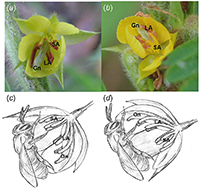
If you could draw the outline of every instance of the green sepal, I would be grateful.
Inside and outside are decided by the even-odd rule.
[[[184,13],[183,13],[181,5],[179,1],[177,2],[175,2],[171,1],[170,4],[170,13],[175,16],[176,16],[176,18],[170,15],[168,20],[168,24],[172,26],[172,29],[176,30],[177,29],[181,28],[184,24]]]
[[[51,24],[58,22],[58,20],[56,14],[52,14],[54,15],[52,16],[51,17],[49,20]]]
[[[58,69],[54,74],[56,78],[59,82],[63,89],[64,89],[63,80],[63,63],[61,62]]]
[[[136,90],[141,91],[151,91],[151,88],[149,88],[148,81],[147,77],[139,82],[138,83],[139,75],[139,70],[138,68],[139,64],[141,61],[140,57],[136,54],[130,49],[131,50],[127,49],[123,54],[121,54],[122,59],[121,57],[121,61],[128,78],[133,85]]]
[[[19,61],[15,68],[14,67],[14,71],[18,68],[24,63],[26,62]]]
[[[84,41],[93,36],[97,34],[100,34],[100,32],[96,32],[81,30],[79,28],[79,33],[70,35],[63,35],[65,40],[66,45],[72,45],[77,44]]]
[[[128,44],[119,44],[109,47],[102,48],[102,50],[116,52],[120,53],[124,53],[127,48],[130,48]]]

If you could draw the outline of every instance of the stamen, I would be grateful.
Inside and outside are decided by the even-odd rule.
[[[144,45],[143,43],[143,47],[146,51],[148,48],[151,48],[151,46],[149,46],[146,42]]]
[[[33,62],[32,66],[38,66],[36,67],[40,66],[40,65],[43,61],[46,54],[49,49],[49,45],[45,38],[44,37],[43,43],[41,45],[37,46],[37,49],[40,49],[36,57],[35,56],[34,54]]]
[[[140,26],[141,29],[145,29],[145,26],[144,25],[140,25]]]
[[[145,42],[143,39],[140,35],[135,36],[135,38],[142,44],[146,43]]]
[[[139,35],[138,35],[134,37],[142,44],[142,45],[145,50],[149,49],[150,48],[152,47],[149,45],[148,44],[145,40],[144,42],[144,39]]]
[[[147,34],[152,33],[157,39],[158,37],[155,31],[152,31],[150,28],[149,30],[145,30],[149,33]],[[144,25],[140,25],[141,30],[142,29],[145,29],[145,26]],[[149,36],[152,38],[150,35]]]
[[[156,38],[157,40],[158,38],[158,37],[155,31],[150,30],[149,32],[153,34]]]
[[[52,53],[50,52],[52,51],[48,51],[46,54],[48,61],[48,63],[49,61],[51,65],[52,64],[54,59],[54,57]]]
[[[32,67],[33,67],[33,63],[35,58],[35,55],[37,51],[41,46],[42,45],[38,46],[38,42],[36,42],[33,48],[31,56],[30,65]]]
[[[56,50],[58,50],[58,46],[60,46],[59,42],[57,40],[53,40],[53,42],[49,42],[50,45]]]

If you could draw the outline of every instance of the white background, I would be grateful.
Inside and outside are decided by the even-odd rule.
[[[179,122],[182,122],[193,119],[200,121],[200,99],[199,92],[74,92],[48,92],[44,93],[24,92],[4,92],[4,55],[5,51],[4,42],[4,28],[1,34],[1,83],[1,97],[0,152],[0,175],[1,183],[0,187],[13,187],[30,188],[31,186],[24,180],[19,171],[18,157],[13,148],[13,140],[12,129],[18,123],[13,119],[1,119],[3,117],[20,111],[21,107],[25,107],[28,103],[32,107],[48,105],[60,108],[70,112],[85,105],[91,101],[95,103],[78,118],[78,119],[86,133],[88,138],[89,144],[88,152],[84,161],[77,171],[73,174],[73,167],[61,173],[55,175],[49,174],[46,180],[38,180],[39,188],[68,187],[92,187],[141,187],[155,188],[184,187],[199,187],[199,174],[200,164],[199,160],[200,152],[200,126],[199,121],[183,132],[183,146],[177,158],[164,170],[151,181],[144,180],[143,182],[138,181],[124,172],[121,167],[117,155],[111,151],[104,134],[104,126],[108,123],[105,114],[105,105],[110,104],[103,101],[103,97],[112,94],[113,98],[113,105],[112,118],[114,118],[122,109],[129,105],[125,101],[133,99],[148,99],[157,101],[163,104],[172,112]],[[4,2],[1,2],[1,26],[4,25]],[[17,101],[13,102],[7,102],[6,95],[15,95]]]

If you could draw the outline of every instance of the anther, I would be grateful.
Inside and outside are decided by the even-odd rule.
[[[52,64],[54,59],[54,57],[52,53],[50,52],[52,51],[48,51],[46,54],[48,61],[48,63],[49,61],[51,65]]]
[[[35,55],[37,51],[41,46],[38,46],[38,42],[36,42],[33,48],[31,56],[30,65],[32,67],[33,67],[33,63],[35,58]]]
[[[56,50],[58,50],[58,46],[60,46],[59,42],[57,40],[53,40],[53,42],[49,42],[50,45]]]

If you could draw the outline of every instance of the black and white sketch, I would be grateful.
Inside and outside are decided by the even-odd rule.
[[[13,144],[15,152],[19,155],[19,168],[20,172],[23,177],[28,183],[34,187],[38,187],[38,179],[43,179],[47,178],[49,172],[52,174],[61,172],[73,166],[74,166],[74,172],[77,170],[84,160],[87,152],[88,146],[88,141],[85,132],[80,124],[77,119],[79,116],[93,104],[92,101],[85,106],[74,111],[70,113],[64,110],[51,106],[41,106],[30,108],[29,104],[25,109],[22,107],[21,111],[14,114],[8,116],[3,118],[16,118],[19,123],[14,127],[12,132],[14,136],[13,140]]]
[[[180,124],[174,116],[165,106],[158,102],[149,100],[139,99],[127,101],[131,105],[121,110],[122,111],[113,120],[111,116],[112,108],[113,105],[111,101],[109,105],[110,106],[106,106],[106,116],[109,123],[105,126],[104,131],[105,135],[107,136],[107,140],[111,149],[116,152],[119,158],[122,167],[124,171],[136,179],[140,181],[144,179],[144,174],[148,171],[152,171],[149,181],[168,166],[177,156],[181,149],[183,139],[182,137],[183,131],[190,127],[190,126],[198,121],[195,119],[181,123]]]

